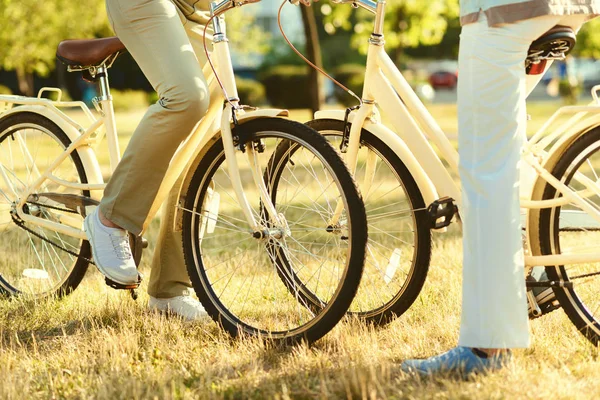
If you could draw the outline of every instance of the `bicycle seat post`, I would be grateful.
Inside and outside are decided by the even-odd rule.
[[[383,36],[383,32],[385,16],[385,10],[386,0],[378,0],[377,3],[376,10],[375,14],[376,14],[375,18],[374,29],[373,34],[377,36]]]
[[[110,93],[110,89],[108,77],[108,68],[111,66],[103,63],[97,67],[95,77],[98,81],[99,85],[99,96],[93,99],[93,102],[96,107],[102,114],[105,120],[106,137],[109,153],[109,159],[111,171],[114,171],[120,160],[120,153],[119,144],[117,138],[117,130],[113,106],[112,97]],[[101,107],[97,107],[99,103]]]
[[[110,93],[108,78],[108,69],[104,64],[98,67],[96,77],[98,78],[100,91],[100,96],[96,99],[100,102],[107,100],[112,100]]]

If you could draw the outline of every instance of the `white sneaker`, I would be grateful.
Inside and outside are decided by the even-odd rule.
[[[193,321],[202,319],[208,317],[207,313],[200,302],[190,296],[180,296],[161,299],[150,296],[148,305],[150,310],[174,314],[188,321]]]
[[[111,280],[124,285],[136,284],[138,281],[138,273],[129,244],[129,240],[127,232],[123,229],[106,227],[100,221],[98,215],[98,207],[93,212],[86,217],[84,221],[84,229],[91,246],[93,257],[96,265],[102,274]]]

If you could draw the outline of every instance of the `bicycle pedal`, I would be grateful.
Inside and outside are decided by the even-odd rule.
[[[114,289],[121,290],[128,290],[133,291],[139,287],[142,281],[142,276],[139,272],[138,275],[138,280],[136,283],[132,284],[123,284],[116,282],[112,280],[107,277],[105,277],[105,283],[110,287]],[[133,293],[132,296],[133,298]]]
[[[430,229],[439,229],[444,228],[450,225],[454,216],[457,212],[458,208],[453,198],[447,196],[436,200],[429,205],[427,209],[428,214],[430,219]]]

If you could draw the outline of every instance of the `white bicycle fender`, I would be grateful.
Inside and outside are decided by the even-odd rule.
[[[405,143],[396,133],[382,124],[372,123],[367,120],[363,128],[370,132],[390,147],[398,156],[406,166],[417,184],[427,206],[439,198],[437,191],[432,182]],[[327,110],[315,112],[315,119],[332,119],[344,121],[345,115],[345,110]],[[352,122],[354,114],[350,114],[349,120]]]
[[[0,114],[0,119],[4,119],[5,117],[19,113],[28,112],[38,114],[50,120],[63,130],[71,141],[75,140],[81,135],[76,128],[61,118],[57,118],[55,113],[43,106],[37,105],[20,105]],[[77,150],[85,170],[88,182],[91,184],[100,184],[104,183],[100,167],[95,154],[91,147],[85,146],[81,146]],[[102,198],[102,191],[93,189],[90,193],[92,198],[99,200]]]
[[[550,149],[547,154],[542,165],[550,165],[554,166],[556,162],[556,157],[559,157],[564,151],[570,145],[581,136],[596,127],[600,125],[600,115],[594,115],[580,121],[568,129]]]
[[[245,111],[237,116],[239,122],[247,121],[260,118],[285,117],[289,117],[289,111],[284,109],[255,109],[257,110]]]

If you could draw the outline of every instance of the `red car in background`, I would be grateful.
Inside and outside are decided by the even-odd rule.
[[[429,82],[434,89],[442,88],[453,89],[457,86],[457,72],[442,71],[438,71],[433,73],[429,77]]]

